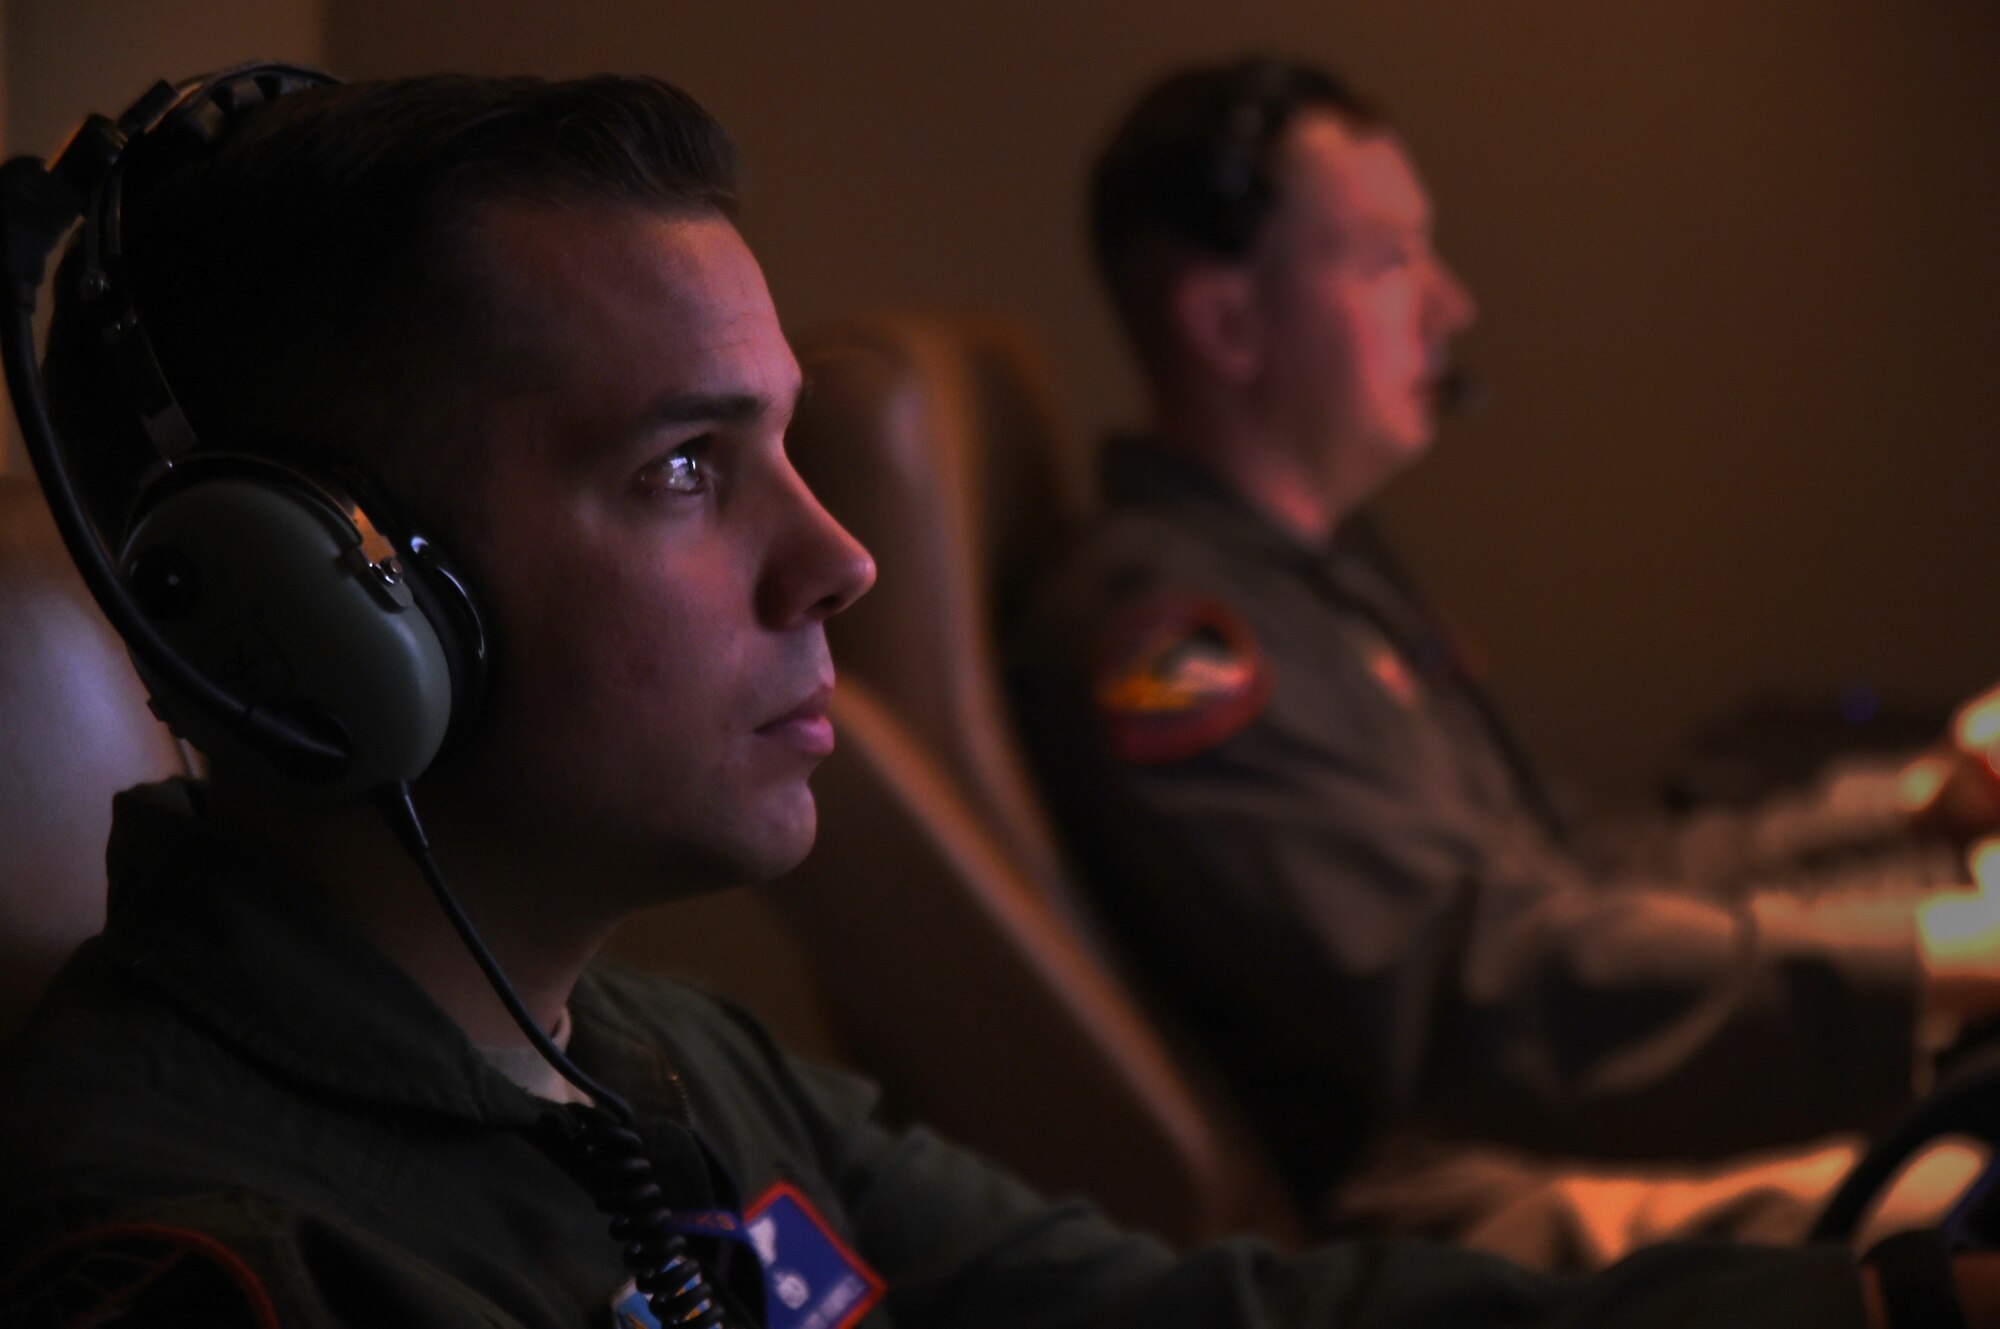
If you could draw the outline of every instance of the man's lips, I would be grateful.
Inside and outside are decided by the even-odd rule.
[[[835,743],[834,728],[827,714],[833,694],[833,684],[825,683],[817,687],[793,708],[758,727],[756,734],[778,740],[808,756],[823,757],[833,752]]]

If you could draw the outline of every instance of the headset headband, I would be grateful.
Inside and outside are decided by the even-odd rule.
[[[84,222],[88,288],[103,298],[120,297],[118,224],[122,217],[122,169],[134,144],[159,134],[188,135],[194,148],[217,141],[237,115],[295,89],[338,82],[324,72],[287,64],[252,64],[179,85],[156,83],[115,121],[98,114],[88,117],[50,165],[26,155],[0,165],[0,266],[8,280],[6,306],[0,313],[0,359],[30,458],[63,540],[99,607],[145,671],[186,697],[285,773],[313,783],[338,777],[354,754],[346,736],[320,716],[281,712],[220,685],[197,669],[166,641],[138,606],[78,498],[57,437],[36,361],[33,318],[49,256],[79,220]],[[110,326],[122,367],[139,389],[134,399],[150,436],[168,462],[191,444],[194,436],[172,395],[134,311],[128,307],[113,316]]]
[[[109,127],[123,139],[103,181],[91,197],[84,216],[82,292],[87,299],[102,300],[122,292],[123,307],[110,312],[103,321],[120,383],[156,452],[170,463],[194,447],[197,438],[167,381],[144,325],[130,305],[129,285],[124,281],[122,240],[124,169],[132,146],[143,139],[192,156],[216,144],[239,115],[296,90],[339,82],[330,75],[303,66],[252,64],[173,85],[159,82]],[[75,139],[50,168],[60,173]],[[92,120],[78,134],[89,133]]]

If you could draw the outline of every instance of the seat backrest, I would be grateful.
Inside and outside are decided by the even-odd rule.
[[[1106,961],[1069,894],[1067,867],[1015,739],[998,677],[995,625],[1014,587],[1063,536],[1083,507],[1027,336],[997,320],[902,314],[861,318],[799,338],[799,353],[813,386],[789,435],[794,463],[830,510],[876,554],[877,588],[828,626],[841,679],[833,710],[840,745],[813,781],[821,809],[819,842],[804,866],[773,895],[820,971],[833,1023],[894,1106],[1002,1159],[1047,1190],[1085,1192],[1121,1220],[1183,1242],[1252,1228],[1288,1240],[1299,1226],[1269,1164],[1220,1094],[1186,1069]]]
[[[838,688],[832,711],[840,743],[814,780],[821,826],[814,852],[770,894],[820,971],[831,1016],[854,1060],[882,1085],[891,1115],[921,1121],[1005,1163],[1051,1194],[1086,1194],[1118,1220],[1183,1245],[1249,1229],[1292,1242],[1299,1225],[1268,1164],[1236,1125],[1188,1079],[1156,1029],[1092,949],[1022,870],[1020,862],[924,746],[864,684],[848,679]]]
[[[822,1064],[862,1069],[832,1017],[817,963],[808,954],[797,933],[771,901],[785,882],[719,890],[641,910],[623,923],[606,944],[606,956],[642,971],[669,976],[745,1006],[774,1032],[788,1051]]]
[[[827,628],[840,674],[872,686],[957,782],[962,794],[1012,848],[1034,883],[1070,910],[1055,832],[1033,786],[995,675],[995,632],[1011,594],[1080,519],[1083,491],[1056,423],[1044,367],[1020,326],[995,317],[892,312],[861,317],[809,332],[796,345],[812,386],[789,435],[793,462],[824,504],[877,558],[875,589]]]
[[[118,638],[99,613],[62,546],[36,486],[22,477],[0,477],[0,1040],[14,1033],[52,974],[78,942],[102,928],[105,893],[104,853],[114,792],[132,785],[188,772],[184,751],[148,710],[145,693]]]

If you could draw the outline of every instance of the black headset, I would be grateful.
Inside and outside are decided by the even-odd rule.
[[[486,635],[466,582],[370,476],[349,467],[305,469],[242,453],[204,451],[163,372],[124,263],[122,222],[127,161],[141,139],[172,166],[211,152],[242,115],[287,93],[339,81],[314,69],[255,63],[180,84],[158,83],[116,120],[91,115],[50,165],[20,157],[0,168],[0,242],[13,288],[0,332],[8,382],[30,456],[66,544],[103,612],[123,637],[165,723],[215,759],[252,758],[284,780],[347,798],[418,778],[475,711],[486,673]],[[31,322],[38,288],[49,254],[78,220],[82,224],[63,274],[122,400],[156,453],[115,559],[79,502],[35,365]]]

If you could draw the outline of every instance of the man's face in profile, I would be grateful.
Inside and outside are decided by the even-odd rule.
[[[574,865],[681,887],[768,878],[793,866],[812,843],[816,810],[805,779],[832,746],[826,711],[834,675],[821,622],[863,592],[874,578],[869,556],[823,511],[789,464],[782,444],[802,382],[756,261],[727,219],[634,207],[492,204],[472,224],[472,249],[520,346],[518,369],[485,405],[481,463],[454,504],[468,562],[496,627],[499,668],[489,727],[455,792],[505,844]]]
[[[1274,163],[1278,202],[1251,257],[1252,278],[1266,348],[1263,391],[1278,411],[1327,453],[1384,481],[1423,452],[1431,438],[1449,340],[1470,324],[1475,311],[1469,294],[1432,248],[1429,200],[1397,140],[1381,132],[1355,131],[1330,113],[1306,113],[1287,129]]]

